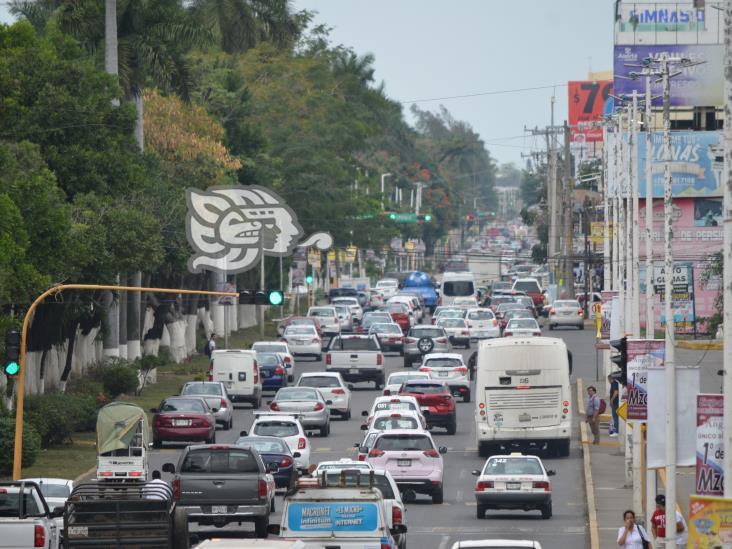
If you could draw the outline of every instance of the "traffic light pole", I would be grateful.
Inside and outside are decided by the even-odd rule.
[[[39,296],[35,300],[29,307],[24,317],[21,332],[20,354],[19,358],[20,370],[17,377],[15,417],[16,419],[14,445],[13,480],[19,480],[22,474],[23,424],[26,354],[27,337],[33,315],[37,307],[49,296],[59,294],[65,290],[98,290],[179,294],[238,297],[238,292],[228,292],[193,290],[183,289],[109,285],[77,284],[60,284],[48,289]]]

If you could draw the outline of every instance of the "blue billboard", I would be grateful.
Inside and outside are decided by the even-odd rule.
[[[376,503],[346,502],[331,503],[309,502],[293,502],[287,506],[287,525],[290,532],[375,532],[379,526],[379,511]]]

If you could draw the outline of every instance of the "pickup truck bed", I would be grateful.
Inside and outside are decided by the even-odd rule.
[[[0,548],[29,549],[40,546],[35,541],[42,539],[43,543],[42,547],[49,549],[59,549],[59,530],[54,520],[54,515],[50,512],[38,486],[31,482],[0,482]]]
[[[331,341],[326,356],[326,371],[340,373],[344,380],[350,382],[373,381],[377,389],[383,388],[385,381],[385,376],[383,366],[383,356],[377,337],[373,335],[362,335],[342,335],[334,337]]]

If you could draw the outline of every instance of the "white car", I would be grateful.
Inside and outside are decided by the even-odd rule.
[[[335,309],[338,316],[339,323],[341,332],[352,332],[354,329],[354,317],[352,312],[348,304],[344,303],[333,303],[332,305]]]
[[[302,425],[298,419],[298,414],[286,414],[267,412],[254,412],[254,421],[249,431],[241,431],[239,436],[272,436],[284,440],[292,453],[298,452],[301,456],[294,458],[296,468],[302,471],[307,471],[310,465],[310,459],[311,447]]]
[[[332,306],[315,306],[309,308],[306,316],[311,317],[316,317],[320,322],[323,333],[329,335],[335,335],[339,334],[341,330],[338,315],[336,309]]]
[[[357,322],[361,321],[363,317],[363,310],[357,298],[353,297],[337,297],[332,300],[332,305],[339,304],[344,304],[348,306],[352,315]]]
[[[477,507],[477,519],[484,519],[486,510],[493,509],[535,509],[540,511],[543,519],[549,519],[552,515],[552,488],[549,476],[555,475],[554,471],[547,471],[540,457],[518,453],[512,453],[508,455],[495,455],[488,458],[482,469],[473,471],[473,475],[478,477],[474,490]]]
[[[318,464],[311,476],[317,477],[324,471],[339,471],[345,469],[357,469],[367,471],[374,469],[369,463],[362,461],[356,461],[349,458],[343,458],[336,461],[326,461],[318,463]]]
[[[294,369],[295,361],[287,342],[275,341],[259,341],[254,342],[251,349],[256,352],[265,353],[279,353],[283,358],[288,377],[288,381],[294,381]]]
[[[50,510],[57,508],[63,508],[73,488],[74,484],[73,480],[58,478],[27,478],[20,481],[23,482],[33,482],[37,484]]]
[[[399,283],[397,279],[383,279],[376,282],[375,289],[378,291],[384,296],[384,300],[387,300],[394,296],[399,290]]]
[[[383,393],[386,396],[398,394],[401,385],[408,380],[413,379],[428,379],[430,374],[422,372],[417,372],[410,370],[396,371],[389,375]]]
[[[481,540],[459,541],[454,544],[451,549],[543,549],[538,541],[522,540],[489,539],[491,540]]]
[[[399,429],[406,429],[427,430],[426,420],[423,415],[419,412],[408,410],[395,411],[393,410],[383,410],[375,413],[370,425],[365,429],[363,424],[361,429],[369,432]]]
[[[477,307],[478,305],[477,299],[473,296],[458,296],[453,299],[452,304],[453,306],[470,307]]]
[[[504,330],[504,337],[512,337],[541,336],[541,330],[536,320],[532,318],[516,318],[508,321],[508,322]]]
[[[559,326],[572,326],[583,331],[584,327],[584,311],[578,300],[555,300],[549,311],[549,329],[552,330]]]
[[[422,416],[424,425],[426,425],[426,420],[423,415],[418,401],[412,396],[380,396],[375,398],[370,411],[363,411],[362,416],[366,418],[365,425],[370,426],[374,416],[377,412],[385,410],[399,411],[404,410],[411,410],[417,412]]]
[[[485,308],[472,308],[467,311],[466,318],[471,339],[495,338],[500,337],[500,326],[492,310]]]
[[[459,318],[445,318],[444,316],[437,319],[435,326],[439,326],[443,328],[447,334],[451,345],[454,347],[461,346],[467,349],[470,349],[471,334],[466,320]]]
[[[424,356],[422,364],[418,371],[428,374],[433,379],[447,383],[454,396],[462,397],[463,402],[470,402],[471,395],[469,375],[469,370],[465,364],[462,355],[457,353],[433,353]]]
[[[318,361],[322,359],[322,341],[314,326],[302,325],[295,325],[286,327],[283,337],[287,343],[288,347],[294,356],[312,356]]]
[[[353,385],[345,383],[340,373],[336,372],[324,372],[315,372],[303,373],[297,382],[297,386],[302,387],[309,387],[318,389],[326,400],[332,403],[328,406],[332,413],[338,413],[342,419],[347,420],[351,419],[351,392]]]

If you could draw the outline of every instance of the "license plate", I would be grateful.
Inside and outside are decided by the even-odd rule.
[[[355,374],[359,373],[359,370],[354,368],[350,369],[349,368],[349,373],[351,374]]]
[[[506,483],[506,488],[509,490],[520,490],[521,486],[521,482],[508,482],[510,483]]]
[[[68,526],[68,533],[69,537],[88,537],[88,526]]]
[[[211,509],[212,514],[226,514],[227,512],[227,506],[223,505],[224,506],[218,505],[214,505]]]
[[[438,376],[441,377],[448,377],[449,373],[450,372],[438,372]]]
[[[398,466],[401,467],[410,467],[411,465],[411,459],[399,459],[397,462]]]
[[[175,419],[172,422],[172,423],[174,427],[186,427],[191,425],[191,420],[187,420]]]

